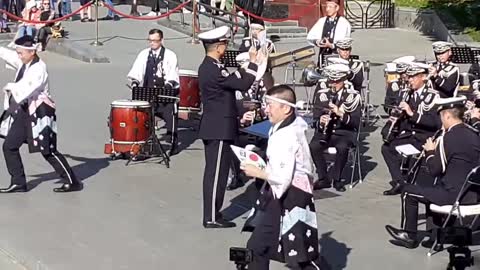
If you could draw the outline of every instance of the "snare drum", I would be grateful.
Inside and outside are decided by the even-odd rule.
[[[200,111],[200,103],[201,105],[198,75],[197,71],[187,70],[180,70],[180,94],[179,111],[188,111],[186,112],[195,111]]]
[[[150,128],[153,128],[150,122],[151,120],[151,106],[149,102],[132,100],[116,100],[111,103],[111,109],[109,121],[109,125],[111,134],[111,142],[117,144],[144,144],[150,135]]]

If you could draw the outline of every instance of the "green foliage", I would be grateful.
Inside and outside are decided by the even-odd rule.
[[[464,29],[464,33],[468,34],[476,41],[480,41],[480,0],[396,0],[395,3],[399,6],[404,6],[422,9],[433,9],[440,13],[446,14],[454,18],[458,23],[460,27]]]

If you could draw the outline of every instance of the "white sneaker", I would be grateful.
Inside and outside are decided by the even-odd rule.
[[[204,6],[200,6],[200,12],[206,12],[206,10]]]
[[[6,46],[9,48],[13,48],[11,49],[15,48],[15,44],[13,41],[11,42]]]
[[[159,13],[152,11],[149,12],[149,13],[144,16],[146,16],[153,17],[161,15],[161,12],[157,12]]]
[[[183,8],[182,11],[184,14],[188,14],[193,13],[185,8]]]

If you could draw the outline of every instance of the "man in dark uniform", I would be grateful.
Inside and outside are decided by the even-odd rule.
[[[458,66],[450,62],[450,59],[452,54],[451,50],[452,44],[447,42],[439,41],[432,44],[433,49],[437,62],[435,66],[431,66],[429,70],[430,75],[433,89],[439,91],[441,97],[451,97],[456,96],[457,89],[459,84],[460,72]]]
[[[400,194],[400,186],[406,180],[402,174],[401,169],[402,156],[396,150],[397,146],[410,144],[419,150],[427,138],[432,136],[441,126],[440,120],[437,114],[432,109],[435,99],[438,98],[438,92],[427,87],[426,80],[429,66],[425,64],[413,62],[409,67],[406,72],[411,87],[402,93],[402,100],[398,106],[402,113],[398,116],[391,116],[388,122],[382,130],[382,135],[385,142],[382,147],[381,151],[392,178],[392,189],[384,191],[384,195],[395,195]],[[396,128],[399,130],[398,134],[392,135],[387,132]]]
[[[387,231],[395,240],[392,241],[393,244],[410,248],[416,248],[419,243],[419,239],[417,239],[418,205],[420,203],[426,204],[428,210],[431,203],[438,205],[449,205],[453,204],[467,176],[471,170],[479,164],[480,156],[480,142],[477,135],[471,128],[463,124],[463,116],[465,109],[465,97],[453,98],[440,99],[437,103],[443,127],[444,134],[435,140],[429,138],[423,146],[426,153],[426,164],[431,175],[437,178],[436,185],[432,187],[423,187],[409,184],[402,187],[403,194],[405,202],[405,226],[404,230],[398,229],[388,225],[386,227]],[[476,202],[476,195],[468,193],[463,198],[463,203],[472,203]]]
[[[338,56],[342,59],[349,61],[350,74],[347,79],[352,83],[355,90],[359,91],[363,90],[362,89],[364,78],[364,66],[363,62],[357,59],[352,59],[351,56],[352,47],[353,39],[351,38],[343,38],[345,39],[340,39],[335,42],[335,46],[337,49]]]
[[[313,160],[317,169],[318,179],[314,186],[315,189],[319,189],[331,187],[332,178],[336,191],[345,191],[344,185],[340,183],[340,178],[348,158],[348,152],[355,142],[355,134],[359,125],[361,114],[361,98],[357,91],[346,88],[344,83],[349,73],[348,66],[341,64],[334,64],[326,67],[325,70],[327,74],[330,88],[318,90],[315,94],[313,107],[314,119],[318,120],[318,126],[310,143],[310,149]],[[324,155],[324,151],[328,148],[334,146],[337,151],[331,179],[327,175],[327,166]]]
[[[415,61],[415,56],[405,56],[396,59],[391,62],[393,63],[387,63],[386,74],[386,93],[384,101],[384,107],[385,111],[389,114],[392,106],[398,106],[402,98],[402,94],[408,85],[408,77],[405,73],[411,62]]]
[[[200,34],[198,38],[202,40],[207,54],[199,68],[198,72],[203,111],[199,129],[199,138],[203,140],[205,148],[205,167],[203,183],[204,208],[203,219],[203,227],[208,228],[219,228],[234,227],[235,223],[227,221],[223,218],[220,212],[223,202],[232,155],[230,146],[236,138],[238,130],[238,115],[235,96],[235,90],[247,91],[255,80],[257,67],[255,63],[257,59],[257,53],[253,48],[250,52],[250,62],[231,74],[219,61],[224,54],[228,43],[229,27],[223,26]]]
[[[132,81],[132,86],[140,86],[153,88],[155,87],[169,89],[173,94],[178,95],[179,91],[179,80],[178,63],[176,54],[163,46],[163,32],[158,29],[151,29],[149,32],[149,39],[150,47],[143,50],[139,53],[127,77]],[[175,102],[158,104],[156,115],[160,116],[165,121],[165,125],[167,130],[167,140],[171,141],[170,156],[176,152],[178,141],[178,109]]]

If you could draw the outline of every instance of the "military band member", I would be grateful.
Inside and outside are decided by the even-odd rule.
[[[344,185],[340,182],[340,178],[348,158],[348,152],[355,142],[355,134],[359,126],[361,114],[361,98],[357,91],[352,90],[345,87],[345,81],[350,71],[348,66],[340,64],[333,64],[325,68],[328,78],[329,88],[319,90],[315,93],[313,109],[314,119],[318,120],[318,126],[310,143],[310,149],[317,171],[319,180],[315,183],[315,189],[319,189],[331,187],[331,183],[333,179],[334,188],[338,191],[345,191]],[[327,166],[324,155],[324,151],[329,147],[335,147],[337,151],[331,179],[327,175]]]
[[[393,63],[387,63],[387,69],[385,70],[387,74],[386,94],[384,102],[385,106],[384,107],[386,112],[390,114],[390,106],[397,106],[401,100],[403,91],[407,88],[408,84],[408,77],[405,73],[410,63],[415,61],[415,56],[405,56],[396,59],[391,62]]]
[[[444,205],[450,205],[454,203],[459,192],[467,176],[472,169],[477,166],[480,158],[480,142],[477,134],[469,127],[462,123],[464,109],[465,97],[440,99],[437,103],[444,134],[435,140],[430,137],[422,147],[426,152],[426,165],[430,174],[437,178],[436,185],[432,187],[425,187],[408,184],[402,187],[403,194],[405,202],[405,228],[399,229],[389,225],[386,226],[387,231],[395,240],[392,241],[393,244],[410,248],[417,248],[420,239],[417,238],[418,214],[418,203],[426,204],[426,209],[429,209],[429,204]],[[463,203],[476,203],[476,194],[471,194],[467,193],[462,200]]]
[[[179,91],[179,76],[177,56],[174,52],[164,47],[163,40],[163,32],[158,29],[150,29],[148,40],[151,46],[143,50],[139,53],[132,67],[127,76],[132,82],[132,86],[153,87],[165,88],[167,90],[172,90],[177,96]],[[175,153],[178,142],[177,128],[178,130],[178,107],[173,101],[172,103],[158,104],[157,113],[165,121],[167,132],[167,137],[171,137],[171,141],[172,145],[170,150],[170,154]]]
[[[316,262],[319,256],[318,249],[318,231],[312,192],[313,172],[313,166],[305,133],[308,128],[307,124],[302,118],[297,116],[295,111],[296,97],[293,89],[285,85],[280,85],[269,89],[265,97],[266,107],[266,112],[272,125],[270,129],[267,150],[267,167],[263,170],[250,164],[242,163],[241,167],[248,176],[264,181],[265,187],[253,212],[252,218],[256,211],[263,211],[263,215],[257,214],[257,221],[246,247],[253,251],[253,260],[248,266],[248,270],[269,270],[269,259],[285,262],[290,268],[314,270],[319,268]]]
[[[307,36],[307,41],[311,44],[320,48],[318,58],[318,66],[323,66],[323,56],[332,54],[335,50],[335,42],[346,37],[350,37],[351,33],[351,25],[345,17],[339,15],[338,13],[340,6],[340,0],[327,0],[326,5],[326,16],[320,18],[310,30]]]
[[[399,105],[400,115],[391,116],[387,124],[381,132],[385,142],[382,147],[382,154],[392,178],[392,189],[384,191],[384,195],[393,195],[400,194],[400,186],[406,180],[401,172],[401,163],[402,159],[401,155],[397,152],[396,147],[400,145],[410,144],[419,150],[427,138],[432,136],[440,127],[440,119],[434,110],[432,110],[435,99],[439,98],[438,92],[427,87],[426,83],[429,66],[427,64],[412,62],[406,72],[410,87],[402,92],[402,100]],[[399,130],[397,134],[389,134],[390,131],[395,129]]]
[[[220,62],[225,53],[228,43],[229,27],[223,26],[200,34],[199,39],[203,42],[206,52],[206,56],[198,70],[201,99],[203,106],[203,112],[199,128],[199,138],[203,140],[205,151],[205,166],[203,182],[203,227],[208,228],[219,228],[234,227],[235,223],[227,221],[223,218],[220,212],[223,202],[232,156],[230,145],[236,140],[238,129],[238,114],[236,106],[235,91],[239,90],[244,91],[248,90],[255,79],[257,68],[257,53],[253,47],[250,53],[250,62],[231,74]]]
[[[360,91],[362,90],[364,78],[364,66],[363,62],[357,59],[352,59],[351,56],[352,47],[353,39],[351,38],[343,38],[345,39],[340,39],[335,42],[335,46],[337,50],[339,57],[349,62],[349,67],[351,71],[350,75],[348,76],[348,80],[352,83],[355,90]]]
[[[66,159],[57,149],[57,128],[54,102],[51,98],[49,91],[49,76],[46,65],[36,54],[37,47],[32,36],[26,35],[15,41],[16,52],[0,47],[0,58],[4,59],[9,65],[17,70],[15,82],[8,83],[3,89],[5,93],[4,104],[5,111],[2,116],[1,135],[5,138],[3,149],[7,169],[11,177],[11,183],[9,187],[0,189],[0,193],[21,192],[27,192],[26,178],[23,165],[19,151],[20,147],[27,141],[30,153],[40,152],[44,158],[55,170],[57,174],[68,182],[53,190],[57,192],[68,192],[81,190],[82,186]]]
[[[460,72],[458,66],[450,62],[452,54],[451,50],[452,44],[447,42],[439,41],[432,44],[433,49],[437,61],[435,66],[430,67],[429,72],[431,77],[432,87],[440,93],[441,97],[451,97],[456,96],[457,89],[459,85]]]

